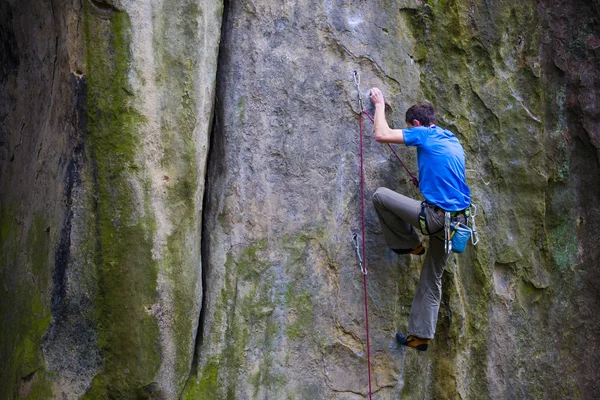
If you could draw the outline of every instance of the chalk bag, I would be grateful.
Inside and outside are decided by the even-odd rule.
[[[456,253],[460,253],[464,252],[471,236],[472,232],[471,228],[458,222],[451,224],[451,241],[452,243],[451,250]]]

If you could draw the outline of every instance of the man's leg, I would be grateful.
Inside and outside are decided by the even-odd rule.
[[[411,308],[408,329],[409,334],[416,336],[420,338],[431,339],[434,337],[441,298],[442,284],[442,277],[448,256],[445,253],[443,236],[431,236],[423,267],[420,276],[419,286],[415,293]]]
[[[421,210],[421,202],[402,195],[386,188],[378,188],[373,196],[373,201],[387,245],[393,249],[412,249],[417,247],[421,242],[413,226],[418,226],[418,216]]]

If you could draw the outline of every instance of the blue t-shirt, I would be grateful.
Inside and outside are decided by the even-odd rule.
[[[403,129],[405,145],[417,147],[420,189],[426,200],[447,211],[458,211],[467,208],[470,204],[470,190],[466,183],[465,170],[465,153],[460,143],[451,131],[436,126],[426,127],[421,126]]]

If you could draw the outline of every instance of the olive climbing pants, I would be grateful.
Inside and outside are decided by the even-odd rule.
[[[444,215],[427,206],[425,210],[428,226],[430,232],[438,232],[432,235],[429,244],[420,276],[419,284],[414,296],[411,308],[408,327],[408,334],[423,338],[431,339],[434,337],[441,298],[442,278],[447,259],[444,247]],[[373,201],[387,245],[392,249],[412,249],[417,247],[421,242],[418,234],[415,229],[419,227],[418,217],[421,210],[421,202],[402,195],[386,188],[378,188],[373,196]]]

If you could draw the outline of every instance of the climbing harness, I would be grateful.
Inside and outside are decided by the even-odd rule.
[[[446,211],[444,213],[444,229],[445,249],[447,256],[451,252],[460,253],[464,252],[470,237],[472,245],[477,245],[479,239],[475,223],[475,219],[477,208],[475,205],[471,205],[461,213],[465,214],[466,225],[459,222],[456,217],[459,214]],[[469,218],[472,225],[469,228]]]
[[[427,236],[436,234],[441,231],[444,227],[441,228],[436,231],[432,232],[429,227],[426,210],[429,207],[433,207],[435,211],[439,211],[435,206],[431,204],[424,200],[421,204],[421,210],[418,217],[419,227],[422,234]]]

